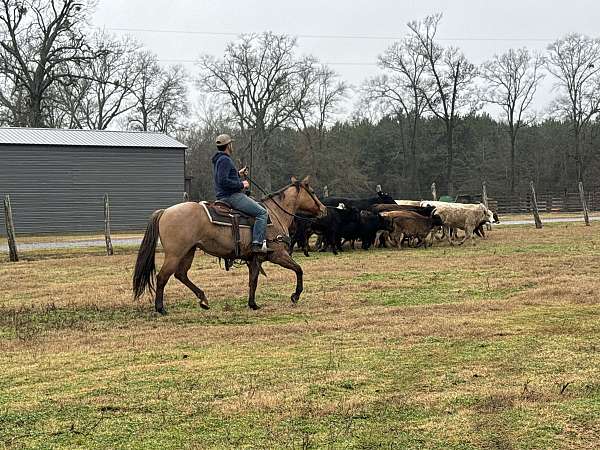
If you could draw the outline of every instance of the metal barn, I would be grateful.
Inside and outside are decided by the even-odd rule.
[[[97,232],[104,230],[104,194],[108,194],[110,201],[111,229],[115,231],[144,229],[150,215],[153,211],[182,201],[185,184],[185,146],[169,136],[157,133],[52,129],[0,128],[0,201],[9,193],[11,202],[16,234],[31,233]],[[6,234],[3,212],[0,216],[0,234]]]

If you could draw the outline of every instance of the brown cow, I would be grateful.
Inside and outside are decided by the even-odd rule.
[[[406,239],[410,240],[415,239],[417,242],[417,246],[423,246],[427,247],[427,238],[434,227],[441,226],[443,223],[440,217],[435,213],[430,217],[426,217],[415,212],[411,211],[389,211],[381,213],[382,217],[386,218],[390,231],[390,237],[397,247],[400,248],[402,241]]]

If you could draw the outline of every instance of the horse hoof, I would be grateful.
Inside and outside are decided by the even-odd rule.
[[[296,304],[298,301],[300,297],[300,295],[295,293],[291,295],[291,300],[292,304]]]
[[[199,306],[203,309],[206,310],[210,309],[208,302],[205,300],[203,300],[199,302]]]
[[[251,303],[248,305],[250,309],[255,310],[259,310],[260,308],[260,306],[255,303]]]
[[[159,308],[155,310],[157,311],[156,312],[163,316],[167,315],[167,312],[165,308]]]

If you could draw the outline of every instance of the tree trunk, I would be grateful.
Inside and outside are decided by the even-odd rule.
[[[583,165],[581,151],[581,129],[575,129],[575,158],[577,182],[583,182]]]
[[[420,183],[419,176],[417,168],[416,147],[416,139],[418,118],[416,114],[415,114],[413,122],[411,137],[410,151],[411,157],[411,173],[412,191],[416,194],[419,190]]]
[[[446,124],[447,138],[447,147],[446,170],[446,195],[454,196],[453,169],[453,124],[449,122]]]
[[[509,179],[510,187],[510,193],[512,197],[515,192],[515,167],[516,145],[516,134],[511,129],[511,138],[510,161],[510,181]]]
[[[33,128],[42,128],[44,125],[44,121],[42,116],[41,105],[41,97],[37,96],[32,96],[31,100],[29,115],[30,117],[29,122],[29,126]]]

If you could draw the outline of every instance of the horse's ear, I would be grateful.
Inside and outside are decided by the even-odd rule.
[[[293,184],[297,183],[298,180],[297,179],[295,176],[292,176],[291,179],[291,183]]]
[[[308,176],[306,176],[302,181],[302,183],[307,185],[308,184],[309,184],[310,175]]]

